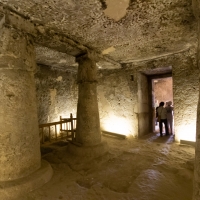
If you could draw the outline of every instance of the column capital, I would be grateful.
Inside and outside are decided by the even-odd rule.
[[[4,24],[6,24],[6,26],[13,27],[17,29],[32,35],[35,36],[37,36],[37,31],[34,24],[30,19],[29,17],[23,16],[16,12],[12,11],[8,8],[2,4],[0,2],[0,29],[1,27],[1,19],[3,15],[4,20]]]
[[[80,60],[84,60],[89,59],[95,62],[98,62],[99,61],[99,57],[97,53],[93,51],[87,51],[87,52],[76,57],[76,62],[78,62],[78,63],[82,61]]]
[[[76,58],[76,61],[79,63],[78,72],[77,82],[80,83],[87,82],[92,83],[97,82],[97,68],[96,64],[97,60],[97,54],[93,52],[88,52],[85,54],[81,55]]]

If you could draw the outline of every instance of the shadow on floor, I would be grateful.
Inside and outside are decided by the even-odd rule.
[[[68,141],[66,140],[63,140],[59,141],[55,141],[51,143],[42,144],[40,147],[41,154],[42,156],[52,152],[56,150],[60,147],[66,146],[68,143]]]
[[[140,138],[138,139],[141,140],[146,140],[150,142],[163,143],[167,143],[169,144],[175,142],[175,136],[170,134],[171,135],[166,136],[165,133],[164,133],[162,137],[160,137],[160,133],[156,133],[158,132],[154,133],[151,133],[147,135],[143,136]]]
[[[150,142],[163,143],[170,144],[175,142],[175,135],[169,134],[171,135],[166,136],[165,133],[165,129],[163,125],[163,135],[164,136],[160,137],[159,126],[157,125],[159,124],[155,125],[155,132],[141,137],[142,138],[138,138],[141,140],[145,140]]]

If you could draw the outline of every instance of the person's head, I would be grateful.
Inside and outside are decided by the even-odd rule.
[[[170,107],[172,105],[172,101],[169,101],[168,104]]]
[[[159,106],[164,106],[164,102],[160,102]]]

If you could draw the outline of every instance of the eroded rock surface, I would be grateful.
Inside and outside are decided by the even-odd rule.
[[[156,0],[145,1],[141,0],[119,1],[110,0],[104,1],[94,0],[83,0],[77,1],[73,0],[67,1],[55,1],[51,0],[42,2],[28,0],[25,2],[21,0],[15,1],[11,1],[3,0],[2,2],[6,9],[12,10],[19,15],[33,23],[37,32],[44,37],[36,37],[35,41],[43,46],[48,46],[62,52],[64,51],[74,56],[89,48],[94,50],[100,54],[110,48],[113,51],[107,51],[107,58],[122,63],[129,63],[135,60],[151,59],[152,58],[178,52],[183,51],[196,44],[196,29],[197,25],[192,8],[192,2],[187,0],[168,0],[164,1]],[[112,16],[113,9],[116,9],[119,16]],[[62,35],[69,39],[63,39]],[[117,8],[121,8],[119,13]],[[123,11],[121,16],[120,11]],[[116,5],[114,7],[110,5]]]

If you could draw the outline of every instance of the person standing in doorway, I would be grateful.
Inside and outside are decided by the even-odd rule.
[[[162,131],[162,125],[164,122],[165,128],[166,136],[169,135],[168,129],[167,118],[167,111],[165,107],[164,106],[164,102],[160,102],[160,105],[157,111],[158,111],[158,115],[160,118],[159,124],[160,134],[161,138],[163,136]]]
[[[159,106],[157,106],[156,109],[156,126],[158,122],[158,110]]]
[[[166,102],[167,117],[168,129],[170,129],[171,134],[173,134],[173,109],[172,102],[170,101],[168,102]]]

